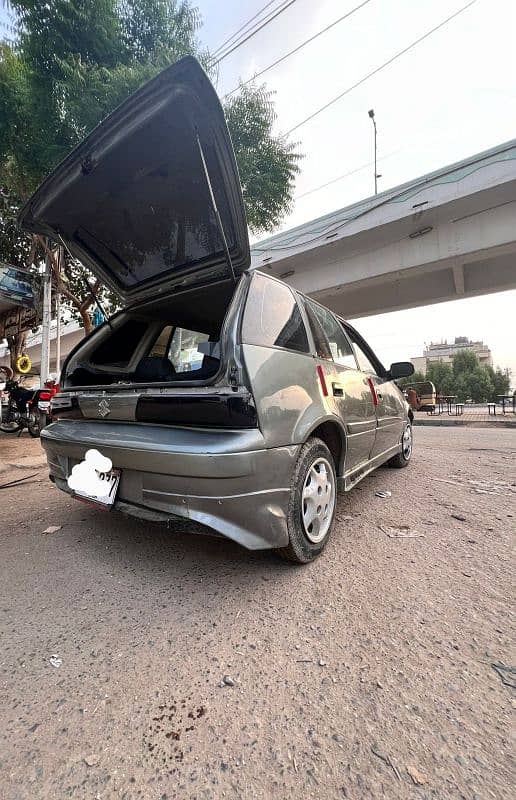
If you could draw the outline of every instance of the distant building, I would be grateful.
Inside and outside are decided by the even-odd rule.
[[[425,373],[428,367],[433,363],[451,363],[454,357],[457,353],[467,351],[475,354],[481,366],[492,366],[493,362],[491,352],[488,346],[479,341],[472,341],[465,337],[456,337],[453,343],[448,343],[446,340],[439,343],[432,343],[425,349],[423,356],[411,358],[411,360],[416,370]]]

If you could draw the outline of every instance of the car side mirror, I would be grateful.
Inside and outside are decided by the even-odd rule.
[[[415,371],[414,365],[410,362],[396,362],[391,364],[389,372],[391,380],[396,380],[401,378],[408,377],[414,373]]]

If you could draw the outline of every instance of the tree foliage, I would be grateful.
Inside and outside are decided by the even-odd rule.
[[[266,91],[265,86],[255,87],[246,86],[228,100],[225,109],[226,117],[236,154],[249,225],[253,231],[270,230],[277,225],[286,211],[290,210],[292,195],[291,190],[293,178],[299,170],[298,162],[300,157],[296,152],[294,144],[287,143],[281,138],[273,136],[272,131],[275,114],[271,93]],[[256,148],[256,142],[261,142],[263,146]]]
[[[403,378],[396,380],[396,384],[403,389],[416,383],[424,382],[426,379],[425,374],[419,371],[415,371],[411,376]]]
[[[136,89],[164,68],[187,54],[194,54],[210,73],[213,61],[197,39],[201,23],[198,11],[185,0],[96,0],[86,3],[76,0],[13,0],[11,5],[17,16],[19,35],[15,49],[3,43],[0,53],[0,181],[23,201],[48,172],[103,118]],[[289,209],[299,157],[293,144],[272,134],[275,112],[271,94],[262,86],[245,86],[228,100],[225,111],[242,179],[250,226],[256,231],[271,230]]]
[[[470,399],[476,403],[495,401],[500,395],[508,393],[510,388],[510,374],[508,370],[503,371],[498,367],[494,369],[489,366],[482,366],[473,352],[464,350],[454,355],[452,364],[437,362],[429,364],[425,378],[435,385],[437,393],[441,395],[456,395],[460,403]]]

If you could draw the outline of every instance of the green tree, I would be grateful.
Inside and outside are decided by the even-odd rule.
[[[470,398],[470,388],[467,379],[466,373],[460,373],[455,379],[453,391],[449,394],[456,394],[458,402],[463,403]]]
[[[465,379],[465,383],[467,387],[469,397],[465,399],[471,398],[474,402],[479,403],[487,401],[492,397],[493,391],[493,385],[488,370],[484,367],[478,366],[469,372],[462,373]]]
[[[12,0],[11,5],[16,15],[19,34],[15,48],[4,44],[0,53],[0,180],[23,201],[47,173],[104,117],[137,88],[164,68],[188,53],[196,55],[207,70],[214,74],[213,60],[197,40],[201,22],[198,12],[187,0],[93,0],[85,4],[74,0]],[[293,144],[271,134],[275,113],[271,94],[262,86],[245,86],[227,101],[225,110],[243,185],[250,226],[255,231],[271,230],[289,209],[300,157]]]
[[[255,87],[245,86],[240,92],[229,99],[224,108],[237,159],[249,226],[255,232],[262,230],[272,230],[291,207],[292,194],[291,189],[293,177],[299,170],[299,156],[296,152],[294,145],[272,135],[272,125],[276,117],[271,93],[266,91],[265,86]],[[255,146],[257,142],[261,143],[260,147]]]
[[[11,208],[17,210],[50,170],[102,119],[137,88],[164,68],[187,54],[195,54],[213,77],[215,64],[198,40],[201,22],[198,12],[187,0],[75,0],[10,0],[14,29],[12,41],[0,43],[0,188],[9,196]],[[227,101],[226,112],[241,177],[249,224],[254,232],[272,230],[290,208],[299,159],[295,145],[271,134],[275,114],[271,94],[262,87],[246,86]],[[85,273],[81,265],[65,257],[64,277],[59,286],[88,331],[88,309],[92,302],[83,280]],[[21,254],[19,238],[11,237],[12,249],[4,248],[6,260],[24,264],[34,252],[36,246],[28,238]],[[11,228],[6,226],[3,236],[9,241]]]
[[[502,370],[499,366],[495,369],[488,365],[486,368],[489,375],[493,388],[492,394],[489,399],[492,401],[496,401],[499,395],[506,395],[509,393],[511,382],[511,377],[508,369]]]
[[[448,395],[455,394],[455,377],[451,365],[443,362],[436,362],[429,364],[426,374],[426,379],[432,382],[436,389],[437,394],[442,395]]]
[[[404,388],[418,382],[424,382],[426,379],[425,375],[420,371],[416,371],[411,376],[397,380],[396,382],[400,388]]]
[[[476,355],[472,352],[467,350],[462,350],[455,354],[452,361],[453,373],[456,377],[463,373],[470,373],[480,365]]]

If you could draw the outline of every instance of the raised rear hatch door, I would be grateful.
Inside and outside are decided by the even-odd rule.
[[[25,230],[46,235],[63,244],[127,303],[180,286],[208,284],[231,275],[221,225],[235,276],[247,269],[250,259],[246,219],[237,167],[221,104],[210,81],[197,61],[189,56],[166,69],[131,96],[91,132],[88,136],[46,179],[21,211],[19,221]],[[215,205],[220,216],[221,227],[218,222]]]

